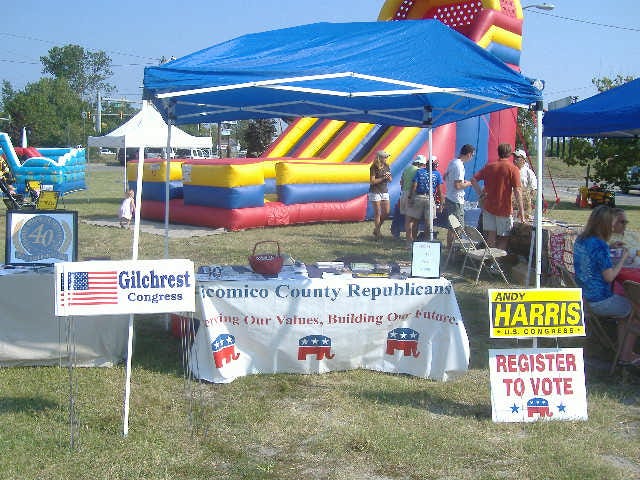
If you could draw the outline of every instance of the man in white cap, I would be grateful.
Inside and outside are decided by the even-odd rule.
[[[407,245],[411,246],[416,237],[416,231],[420,220],[425,220],[425,235],[430,239],[429,209],[431,209],[431,218],[435,219],[436,213],[436,197],[442,198],[441,186],[443,182],[441,174],[436,168],[437,157],[433,154],[430,158],[432,166],[432,171],[431,178],[429,178],[429,169],[424,165],[417,171],[414,177],[410,193],[408,197],[407,215],[409,218],[409,225],[407,229]]]
[[[418,154],[413,161],[412,164],[405,168],[402,174],[400,183],[401,189],[401,195],[399,203],[399,208],[400,212],[404,217],[404,229],[406,233],[411,226],[410,218],[407,214],[408,202],[408,197],[411,191],[412,184],[416,173],[420,168],[424,168],[426,165],[426,158],[423,154]],[[411,235],[407,233],[407,237],[408,239]],[[416,232],[414,232],[413,236],[415,236]],[[417,231],[417,225],[415,227]]]
[[[523,149],[516,149],[513,153],[515,165],[519,168],[522,188],[522,200],[524,213],[527,218],[530,218],[533,209],[537,188],[537,179],[534,172],[529,166],[526,153]]]

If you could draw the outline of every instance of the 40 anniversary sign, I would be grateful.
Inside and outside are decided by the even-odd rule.
[[[490,334],[492,338],[552,337],[585,336],[585,330],[581,289],[561,288],[550,288],[548,289],[492,289],[488,290],[489,300]]]

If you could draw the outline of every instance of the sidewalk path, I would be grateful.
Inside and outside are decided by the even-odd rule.
[[[204,236],[221,234],[226,232],[224,228],[213,229],[209,228],[187,225],[181,225],[169,224],[169,238],[187,238],[196,236]],[[146,220],[141,220],[140,231],[146,233],[163,236],[165,235],[164,222],[154,222]],[[121,228],[117,219],[106,219],[84,220],[81,221],[87,224],[106,227]],[[133,223],[130,229],[133,230]]]

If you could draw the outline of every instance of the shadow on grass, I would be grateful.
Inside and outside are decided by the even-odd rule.
[[[171,331],[164,327],[165,320],[163,315],[140,315],[135,318],[134,329],[134,352],[131,363],[136,367],[140,367],[150,371],[182,377],[184,373],[181,362],[182,357],[180,340],[173,337]]]
[[[60,405],[56,402],[37,397],[0,397],[0,413],[7,413],[39,412],[54,409],[59,409]]]
[[[468,418],[474,418],[480,420],[491,419],[491,404],[487,404],[485,400],[472,403],[464,403],[453,401],[443,395],[425,390],[408,391],[399,392],[361,391],[353,394],[374,403],[384,403],[397,406],[414,408],[422,410],[426,410],[436,415],[443,415]]]

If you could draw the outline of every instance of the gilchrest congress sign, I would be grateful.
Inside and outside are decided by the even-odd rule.
[[[55,316],[120,314],[125,313],[145,313],[190,312],[195,311],[195,281],[193,261],[181,259],[166,260],[64,262],[55,265]]]
[[[552,337],[585,336],[585,330],[581,289],[561,288],[549,288],[547,289],[492,289],[488,290],[489,300],[490,334],[492,338]]]

